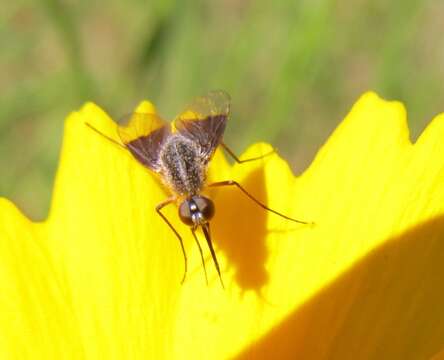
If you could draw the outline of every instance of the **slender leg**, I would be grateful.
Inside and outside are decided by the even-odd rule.
[[[128,149],[124,146],[124,145],[120,143],[108,136],[101,132],[89,123],[85,122],[85,125],[103,137],[116,145],[126,150]]]
[[[212,243],[210,234],[210,230],[209,223],[208,223],[201,225],[206,240],[210,250],[212,258],[219,276],[220,281],[223,288],[225,289],[221,274],[220,269],[215,252]]]
[[[235,186],[241,190],[241,191],[258,205],[264,209],[269,211],[286,219],[297,223],[306,224],[314,224],[312,223],[303,221],[292,218],[287,216],[268,207],[264,204],[259,201],[255,198],[241,186],[238,182],[232,180],[228,180],[226,181],[222,181],[213,183],[208,185],[208,187],[229,186]]]
[[[235,162],[240,164],[243,163],[258,160],[275,153],[275,151],[274,149],[267,153],[263,155],[255,157],[242,160],[239,159],[234,153],[225,143],[221,142],[220,145],[235,161]]]
[[[167,199],[156,206],[156,210],[159,215],[166,223],[175,234],[176,236],[179,240],[183,254],[184,258],[184,273],[183,277],[181,281],[181,284],[183,284],[185,280],[187,272],[187,258],[182,238],[169,221],[166,217],[161,211],[161,209],[167,205],[172,203],[176,201],[176,197],[172,197],[168,199]]]
[[[204,257],[203,258],[203,253],[202,249],[195,232],[195,228],[192,227],[191,230],[194,238],[199,250],[201,258],[204,271],[206,280],[207,287],[208,285],[208,279],[207,274]]]

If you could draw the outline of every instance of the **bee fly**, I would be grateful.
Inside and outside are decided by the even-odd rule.
[[[255,198],[238,183],[232,180],[221,181],[207,184],[206,179],[207,167],[216,149],[219,145],[238,163],[256,160],[268,155],[242,160],[238,159],[222,140],[223,135],[230,111],[230,98],[228,94],[222,91],[213,91],[202,97],[196,98],[185,111],[174,120],[172,124],[167,123],[155,114],[147,113],[133,113],[126,125],[118,126],[118,133],[122,143],[118,142],[102,133],[90,124],[86,123],[90,128],[114,143],[130,151],[133,156],[143,165],[159,175],[162,182],[171,191],[172,196],[159,204],[156,208],[158,214],[174,233],[180,243],[184,259],[184,274],[181,282],[184,282],[187,272],[187,258],[182,238],[172,224],[161,211],[166,205],[174,203],[178,204],[178,211],[181,221],[189,226],[200,252],[206,279],[208,281],[202,249],[196,235],[196,230],[200,227],[203,232],[221,283],[223,285],[220,269],[213,246],[210,233],[210,222],[216,210],[213,201],[200,194],[205,187],[235,186],[260,207],[293,222],[304,224],[310,223],[291,218],[268,207]]]

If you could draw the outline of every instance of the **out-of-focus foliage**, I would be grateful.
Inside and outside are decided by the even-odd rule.
[[[444,80],[444,54],[441,44],[444,4],[435,1],[399,0],[390,2],[363,0],[352,2],[328,1],[280,1],[279,5],[265,0],[204,2],[200,1],[94,1],[84,2],[48,0],[3,2],[0,18],[0,196],[10,197],[31,217],[42,219],[47,213],[64,120],[67,114],[89,100],[96,102],[116,118],[130,111],[141,99],[148,98],[154,101],[165,118],[171,118],[193,97],[215,88],[226,89],[233,97],[233,116],[226,133],[226,142],[239,152],[252,142],[263,140],[274,144],[299,173],[305,168],[318,148],[358,96],[368,89],[377,90],[383,97],[401,99],[408,107],[410,127],[416,135],[433,115],[441,111],[444,97],[441,87]]]

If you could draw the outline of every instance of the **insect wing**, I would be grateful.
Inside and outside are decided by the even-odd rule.
[[[154,114],[148,113],[133,113],[128,117],[126,122],[122,121],[123,125],[118,125],[118,133],[122,141],[135,158],[144,165],[155,171],[159,171],[159,154],[164,142],[171,133],[170,129],[170,125]]]
[[[196,142],[200,145],[202,154],[206,162],[210,159],[219,143],[221,142],[230,111],[230,98],[228,94],[223,91],[213,91],[204,96],[196,98],[186,109],[183,113],[176,118],[173,125],[174,129],[184,136]]]

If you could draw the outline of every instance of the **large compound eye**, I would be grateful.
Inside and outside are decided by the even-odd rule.
[[[191,208],[190,210],[191,205],[191,201],[187,199],[180,204],[179,209],[179,216],[183,223],[190,226],[194,225],[192,217]]]
[[[215,213],[215,209],[214,204],[211,200],[205,197],[201,196],[194,196],[192,199],[197,206],[197,207],[203,218],[207,221],[211,220]]]

